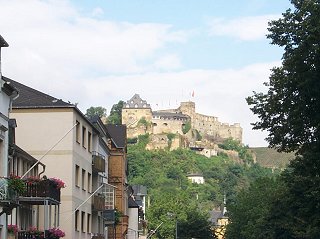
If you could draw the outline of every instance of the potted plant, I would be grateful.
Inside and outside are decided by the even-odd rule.
[[[28,238],[40,239],[44,238],[44,232],[40,230],[35,227],[30,227],[27,231],[27,236],[29,236]]]
[[[7,226],[8,238],[9,239],[14,239],[16,234],[17,234],[18,230],[19,230],[17,225],[15,225],[11,224]]]
[[[52,228],[47,231],[46,232],[46,238],[49,239],[57,239],[61,238],[65,236],[65,233],[61,230],[58,228]]]
[[[10,174],[9,178],[8,179],[8,188],[15,191],[16,192],[20,195],[26,192],[26,185],[24,181],[22,180],[20,176],[15,176],[17,175]]]
[[[50,178],[49,180],[53,182],[54,186],[58,189],[65,188],[66,186],[64,182],[60,179],[56,178]]]

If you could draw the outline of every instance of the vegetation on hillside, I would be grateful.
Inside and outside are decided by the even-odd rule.
[[[240,190],[249,186],[251,182],[260,177],[272,177],[273,175],[269,169],[265,169],[256,164],[240,164],[235,162],[224,155],[208,158],[188,149],[179,149],[171,151],[165,150],[159,150],[151,151],[145,150],[145,145],[148,143],[149,135],[140,135],[138,141],[139,143],[132,145],[128,145],[128,155],[129,181],[131,185],[139,184],[147,186],[151,205],[148,209],[146,214],[148,222],[148,229],[155,229],[162,221],[163,223],[156,235],[157,238],[174,238],[175,230],[175,220],[178,220],[178,228],[179,238],[200,238],[213,238],[208,220],[208,212],[221,206],[224,194],[226,194],[229,202],[233,201],[236,195]],[[187,178],[188,173],[202,173],[205,179],[205,184],[192,184]],[[167,215],[175,215],[173,219]]]

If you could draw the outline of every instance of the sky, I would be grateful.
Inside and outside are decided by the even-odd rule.
[[[2,72],[5,76],[67,102],[76,103],[84,114],[90,106],[103,106],[109,113],[112,106],[121,100],[127,101],[136,93],[150,104],[153,110],[177,108],[182,101],[195,101],[197,113],[218,117],[219,122],[232,124],[239,123],[243,129],[243,143],[252,147],[267,146],[265,139],[267,132],[253,131],[251,124],[259,119],[250,111],[245,99],[255,92],[267,92],[263,82],[267,82],[270,74],[270,69],[281,64],[283,48],[270,44],[270,40],[266,38],[268,21],[279,19],[284,11],[291,7],[290,0],[65,0],[0,0],[0,33],[10,46],[2,50]]]

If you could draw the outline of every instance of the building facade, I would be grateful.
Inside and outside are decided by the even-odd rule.
[[[98,145],[100,134],[94,126],[81,112],[75,105],[60,100],[17,82],[11,81],[10,83],[16,87],[20,92],[20,96],[14,104],[10,117],[15,118],[19,126],[16,131],[16,140],[18,145],[22,147],[31,155],[35,158],[41,160],[46,166],[46,174],[55,176],[63,181],[66,185],[61,195],[60,218],[60,227],[66,234],[66,238],[72,238],[91,239],[93,235],[96,238],[105,238],[105,229],[103,215],[102,215],[105,208],[105,203],[103,191],[103,179],[107,171],[107,150]],[[27,135],[32,136],[28,138]]]

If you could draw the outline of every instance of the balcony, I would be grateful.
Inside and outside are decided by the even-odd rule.
[[[97,211],[104,211],[105,209],[105,197],[104,197],[101,195],[95,195],[93,196],[92,205],[92,210]]]
[[[52,181],[48,179],[44,180],[42,180],[38,182],[36,182],[30,183],[26,182],[26,191],[20,195],[19,196],[19,201],[29,201],[33,198],[49,198],[54,200],[58,202],[60,202],[60,189],[58,189],[56,184]]]
[[[93,153],[92,151],[92,170],[95,172],[105,172],[105,157],[102,155],[94,151]]]

